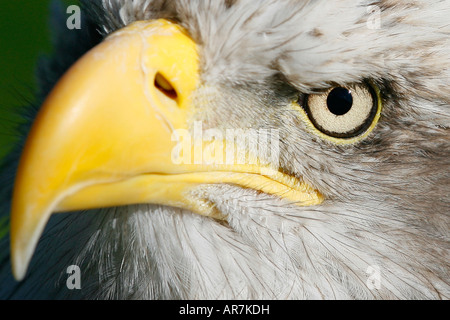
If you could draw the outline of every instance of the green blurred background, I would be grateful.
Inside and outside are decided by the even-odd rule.
[[[34,75],[37,60],[40,55],[51,53],[49,20],[51,0],[0,0],[0,117],[0,159],[6,154],[15,138],[12,128],[19,120],[11,111],[33,100],[33,96],[36,86]],[[64,1],[67,5],[78,1]]]

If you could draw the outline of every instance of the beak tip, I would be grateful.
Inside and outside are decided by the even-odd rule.
[[[12,272],[14,277],[16,281],[20,282],[21,281],[25,278],[27,270],[28,264],[26,261],[25,257],[21,256],[22,255],[13,254],[12,257]]]
[[[11,233],[11,250],[10,248],[12,274],[17,281],[21,281],[25,278],[27,271],[29,265],[34,253],[39,237],[41,233],[39,229],[31,233],[30,237],[21,236],[16,233]]]
[[[12,273],[14,277],[17,281],[22,281],[26,276],[29,265],[31,261],[40,238],[51,214],[51,208],[46,210],[38,211],[38,213],[34,212],[31,215],[25,214],[26,210],[23,211],[15,209],[14,204],[11,216],[10,239],[10,257]]]

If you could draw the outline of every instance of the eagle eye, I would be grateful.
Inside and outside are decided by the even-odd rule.
[[[366,84],[359,84],[347,87],[337,87],[331,88],[324,93],[307,95],[302,107],[306,114],[308,119],[314,127],[316,129],[327,137],[336,138],[342,140],[352,139],[363,135],[372,129],[375,125],[379,117],[380,109],[379,93],[372,85]]]
[[[337,116],[342,116],[348,113],[351,109],[353,105],[353,101],[352,90],[345,88],[339,87],[334,89],[328,94],[327,101],[327,106],[330,112]]]

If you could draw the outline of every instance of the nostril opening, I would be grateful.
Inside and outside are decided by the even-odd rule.
[[[174,100],[178,99],[178,94],[174,88],[170,83],[162,74],[158,73],[157,73],[155,77],[155,87],[157,88],[168,97]]]

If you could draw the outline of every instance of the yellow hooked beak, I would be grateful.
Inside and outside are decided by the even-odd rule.
[[[111,35],[77,62],[58,83],[43,105],[30,132],[21,159],[13,193],[11,224],[11,248],[13,272],[17,280],[23,279],[28,265],[43,230],[52,213],[143,203],[150,203],[185,208],[197,213],[219,219],[223,217],[209,204],[193,194],[193,189],[206,184],[228,183],[278,196],[302,205],[314,205],[320,203],[322,198],[318,192],[298,180],[279,172],[269,175],[260,174],[268,165],[257,164],[187,163],[174,160],[174,151],[179,145],[174,137],[175,130],[190,130],[192,126],[190,119],[195,110],[190,96],[200,85],[197,46],[182,28],[165,20],[135,23]],[[212,145],[216,151],[225,148],[225,142]]]

